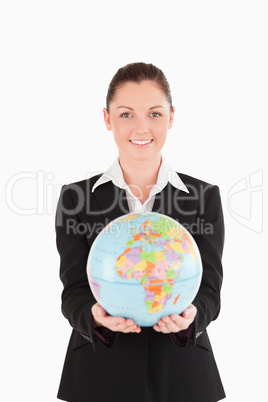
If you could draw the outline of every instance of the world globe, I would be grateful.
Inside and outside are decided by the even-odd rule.
[[[133,319],[136,324],[143,327],[154,326],[164,315],[180,314],[192,303],[198,291],[202,275],[202,262],[198,248],[193,238],[186,228],[175,220],[165,215],[152,212],[153,213],[130,214],[124,215],[110,222],[98,235],[94,241],[90,250],[87,262],[87,274],[90,287],[95,298],[103,308],[112,316],[120,316]]]

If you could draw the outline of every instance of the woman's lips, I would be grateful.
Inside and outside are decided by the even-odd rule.
[[[131,143],[135,146],[141,148],[143,148],[148,146],[152,143],[153,139],[147,139],[145,140],[130,140]]]

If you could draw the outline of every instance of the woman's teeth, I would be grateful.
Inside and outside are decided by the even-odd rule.
[[[142,140],[144,141],[140,140],[129,140],[133,143],[139,145],[144,145],[149,143],[153,140]]]

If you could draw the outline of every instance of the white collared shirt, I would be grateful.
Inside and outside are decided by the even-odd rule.
[[[122,170],[119,163],[119,157],[117,157],[113,164],[109,169],[105,171],[92,188],[92,193],[99,186],[107,182],[112,181],[114,185],[122,189],[125,189],[126,193],[127,200],[130,212],[133,213],[151,212],[152,210],[156,194],[162,191],[169,181],[174,187],[175,187],[185,192],[189,193],[187,188],[180,178],[178,174],[172,169],[162,156],[162,162],[160,167],[156,184],[151,188],[148,199],[142,204],[138,198],[134,195],[129,187],[125,182],[123,176]]]

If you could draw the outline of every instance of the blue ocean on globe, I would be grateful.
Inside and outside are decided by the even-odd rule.
[[[94,241],[88,256],[87,273],[90,286],[94,296],[103,308],[112,316],[120,316],[133,319],[138,326],[154,326],[164,315],[180,314],[192,303],[198,291],[202,276],[202,261],[197,245],[189,232],[177,221],[165,215],[152,212],[153,213],[130,214],[124,215],[110,222],[99,234]]]

